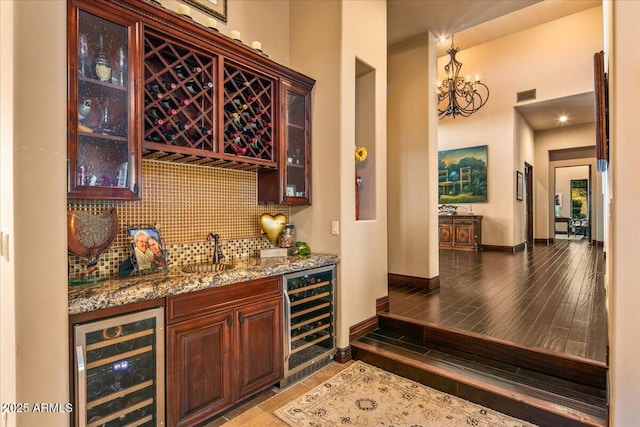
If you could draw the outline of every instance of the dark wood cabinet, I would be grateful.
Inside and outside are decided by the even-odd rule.
[[[209,419],[243,399],[275,384],[283,378],[282,297],[282,277],[275,277],[246,282],[167,298],[167,425],[177,426],[198,424]]]
[[[293,205],[311,205],[311,96],[312,84],[293,83],[284,79],[281,83],[282,113],[280,141],[279,171],[269,171],[263,170],[258,172],[258,203],[271,203]]]
[[[474,215],[439,215],[439,247],[443,249],[470,250],[477,250],[481,249],[481,234],[482,216]]]
[[[232,405],[234,401],[231,385],[231,372],[233,372],[231,347],[232,343],[232,331],[230,325],[233,314],[232,309],[204,316],[167,327],[167,425],[191,425],[211,417],[222,410]]]
[[[236,369],[237,375],[235,400],[241,400],[280,381],[283,376],[282,305],[282,297],[251,304],[244,305],[236,310],[238,324],[236,330],[237,335],[236,340],[237,352]]]
[[[310,96],[315,80],[270,60],[265,54],[163,7],[140,0],[69,0],[70,7],[68,26],[69,110],[69,196],[73,198],[114,199],[135,199],[140,197],[140,159],[146,159],[259,172],[258,183],[259,203],[310,204],[310,122]],[[110,77],[98,78],[87,72],[99,50],[99,40],[103,40],[104,56],[110,64]],[[92,107],[87,117],[82,117],[86,100]],[[80,47],[87,38],[89,42],[87,49]]]
[[[140,22],[135,16],[110,10],[93,1],[69,0],[68,5],[68,161],[68,197],[87,199],[118,199],[131,200],[140,198],[140,144],[138,94],[136,90],[139,72],[135,65],[140,57],[138,42],[141,32]]]

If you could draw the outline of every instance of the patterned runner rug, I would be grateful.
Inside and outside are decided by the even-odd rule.
[[[534,425],[511,417],[428,387],[361,362],[357,361],[336,375],[295,400],[275,411],[275,415],[291,426],[317,427],[346,426],[426,427],[465,426],[492,426],[530,427]]]

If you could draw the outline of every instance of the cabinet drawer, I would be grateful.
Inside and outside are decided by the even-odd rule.
[[[168,297],[166,306],[167,312],[167,322],[168,324],[196,317],[216,310],[223,309],[241,302],[264,298],[270,296],[279,296],[282,292],[282,280],[281,276],[275,276],[247,282],[243,282],[195,292],[187,294]]]

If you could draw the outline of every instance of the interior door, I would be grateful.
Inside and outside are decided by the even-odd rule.
[[[526,217],[525,220],[526,228],[525,232],[527,244],[527,248],[533,248],[534,242],[533,215],[533,167],[529,164],[525,162],[524,167],[525,192],[524,196],[525,206],[525,213]]]

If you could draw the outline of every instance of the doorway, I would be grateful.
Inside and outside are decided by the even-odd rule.
[[[525,162],[524,167],[525,195],[524,199],[525,203],[525,225],[526,229],[525,232],[527,249],[532,249],[534,245],[533,213],[534,212],[533,201],[533,166]]]
[[[591,165],[560,166],[554,168],[554,240],[590,240],[591,232],[591,199],[590,195],[591,179]]]

